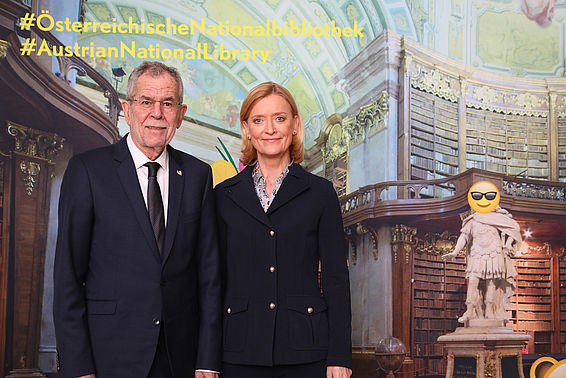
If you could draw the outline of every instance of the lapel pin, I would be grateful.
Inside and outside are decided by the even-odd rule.
[[[176,171],[179,176],[182,176],[182,171],[180,170],[178,170]]]

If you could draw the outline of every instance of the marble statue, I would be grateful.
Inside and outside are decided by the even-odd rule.
[[[467,245],[469,251],[466,272],[468,283],[466,301],[467,311],[457,320],[463,323],[475,319],[487,319],[507,321],[506,311],[509,307],[511,298],[516,291],[515,277],[517,272],[511,259],[518,250],[522,241],[519,224],[515,221],[507,210],[497,207],[494,211],[487,213],[475,212],[463,220],[461,232],[453,252],[443,255],[443,259],[455,258]]]

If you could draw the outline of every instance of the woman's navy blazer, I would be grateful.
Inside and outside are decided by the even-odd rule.
[[[267,366],[306,363],[326,359],[328,366],[351,366],[351,314],[347,252],[344,239],[342,218],[337,196],[331,183],[327,180],[307,172],[297,164],[291,164],[288,173],[267,212],[263,210],[255,191],[252,176],[253,167],[249,166],[237,175],[219,184],[215,190],[219,228],[221,257],[224,279],[224,362]],[[318,275],[319,261],[322,269],[320,286]]]

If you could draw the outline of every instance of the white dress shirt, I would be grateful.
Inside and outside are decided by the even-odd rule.
[[[148,180],[148,167],[143,165],[151,161],[134,143],[130,134],[127,135],[127,144],[131,155],[133,159],[140,186],[146,207],[148,206],[147,200]],[[157,172],[157,179],[160,189],[163,203],[165,226],[167,223],[168,195],[169,195],[169,155],[166,147],[159,157],[153,161],[159,163],[160,167]],[[198,369],[195,371],[219,373],[215,371],[202,369]]]
[[[148,167],[143,165],[151,161],[134,143],[130,134],[127,135],[127,144],[134,162],[140,186],[146,206],[148,206],[147,200],[148,180]],[[157,181],[160,188],[163,205],[165,226],[167,223],[168,197],[169,193],[169,155],[166,147],[159,157],[153,161],[159,163],[160,167],[157,172]]]

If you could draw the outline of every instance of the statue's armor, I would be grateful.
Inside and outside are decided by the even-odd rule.
[[[511,259],[503,252],[504,238],[506,236],[500,234],[496,227],[478,222],[472,219],[466,224],[462,230],[468,241],[469,246],[471,241],[470,252],[468,256],[468,262],[466,272],[466,278],[474,277],[481,279],[506,279],[514,277],[517,273]]]

